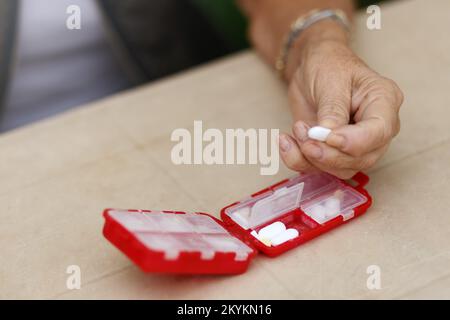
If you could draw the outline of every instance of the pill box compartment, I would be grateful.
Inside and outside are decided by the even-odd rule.
[[[104,236],[127,256],[145,272],[150,272],[196,274],[237,274],[245,271],[256,252],[254,248],[239,239],[228,230],[222,221],[203,213],[190,213],[170,211],[131,210],[106,209],[103,214],[105,219],[103,231]]]
[[[232,204],[221,210],[221,220],[205,213],[190,213],[175,211],[127,210],[107,209],[103,213],[105,220],[103,235],[145,272],[175,273],[184,274],[236,274],[245,272],[258,251],[273,257],[287,251],[336,227],[365,212],[371,203],[371,198],[363,188],[369,178],[360,172],[353,178],[355,186],[325,173],[314,173],[295,176],[262,190],[243,200]],[[277,246],[267,246],[252,235],[252,231],[257,231],[277,221],[283,222],[287,228],[299,230],[299,236]],[[325,206],[336,194],[341,199],[339,209],[323,219],[319,219],[315,214],[321,206]]]
[[[258,250],[269,256],[274,257],[318,236],[364,213],[371,204],[371,197],[364,188],[369,179],[366,175],[359,173],[353,177],[352,181],[344,181],[325,173],[311,173],[309,174],[302,174],[276,184],[254,194],[250,197],[222,209],[221,214],[222,220],[228,224],[236,224],[241,230],[237,233],[245,233],[247,241]],[[299,236],[277,246],[267,245],[251,234],[252,230],[256,232],[277,221],[283,222],[287,229],[295,229],[299,232]],[[297,185],[302,185],[302,188],[296,188],[300,193],[300,198],[290,203],[283,203],[277,207],[286,207],[286,211],[273,211],[270,205],[267,213],[259,209],[259,204],[270,198],[277,204],[281,201],[294,199],[294,197],[284,199],[275,197],[279,190],[294,190]],[[328,216],[319,216],[315,214],[318,208],[323,207],[332,199],[340,198],[338,207],[333,210],[327,209]],[[255,214],[260,216],[256,218],[251,216]]]

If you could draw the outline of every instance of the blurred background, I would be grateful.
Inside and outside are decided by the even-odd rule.
[[[246,38],[246,20],[232,0],[192,0],[188,1],[164,0],[0,0],[0,132],[4,132],[141,84],[175,73],[222,56],[248,48],[249,44]],[[80,7],[81,29],[69,29],[65,24],[71,14],[66,11],[71,4]],[[358,7],[364,7],[376,2],[368,0],[357,1]]]

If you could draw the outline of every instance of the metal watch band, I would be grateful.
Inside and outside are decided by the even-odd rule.
[[[285,39],[279,55],[275,63],[275,68],[281,77],[286,67],[289,52],[294,42],[300,35],[303,31],[315,23],[325,19],[332,19],[342,24],[347,31],[350,32],[350,24],[348,19],[345,13],[341,10],[332,9],[318,10],[317,9],[312,11],[305,15],[303,15],[296,19],[291,26],[290,30]]]

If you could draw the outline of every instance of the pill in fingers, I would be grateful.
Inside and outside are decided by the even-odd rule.
[[[331,132],[331,130],[330,129],[318,126],[314,127],[313,127],[308,130],[308,137],[311,139],[324,142],[328,139],[327,138]]]

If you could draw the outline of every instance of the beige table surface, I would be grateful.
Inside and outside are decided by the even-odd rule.
[[[284,87],[253,52],[245,52],[96,103],[1,136],[0,141],[0,298],[214,298],[450,298],[450,61],[449,20],[450,0],[414,0],[396,2],[382,7],[383,30],[369,32],[365,27],[365,14],[361,13],[357,22],[359,32],[355,37],[355,49],[378,71],[397,80],[407,97],[402,112],[403,128],[386,157],[370,174],[372,180],[368,188],[376,201],[365,216],[275,259],[258,256],[245,274],[238,276],[198,276],[192,277],[149,275],[142,273],[123,255],[102,237],[102,209],[108,207],[154,209],[198,210],[217,214],[220,208],[293,173],[283,168],[277,176],[260,176],[258,166],[174,166],[170,160],[170,133],[176,128],[192,128],[194,120],[202,120],[207,128],[278,128],[289,130],[291,124]],[[66,287],[66,267],[79,264],[82,272],[82,289],[69,291]],[[381,290],[369,291],[366,286],[368,265],[378,265],[381,270]]]

